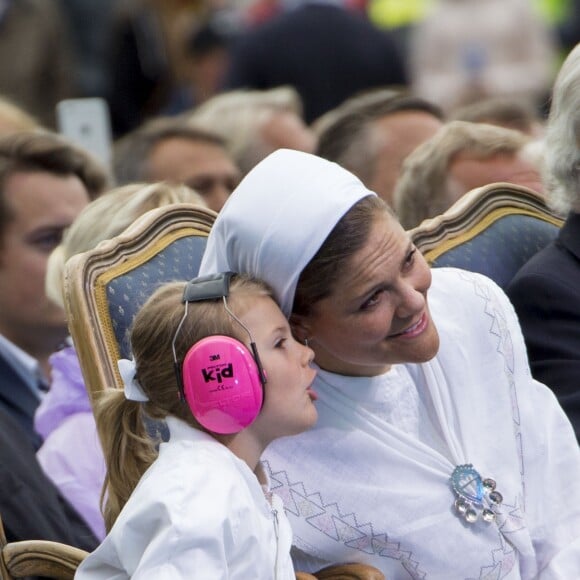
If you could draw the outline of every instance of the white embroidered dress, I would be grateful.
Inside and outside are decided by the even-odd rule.
[[[354,561],[371,563],[384,571],[389,580],[408,578],[461,579],[575,578],[580,576],[580,455],[568,421],[550,391],[530,377],[523,341],[512,308],[500,289],[483,276],[451,269],[434,270],[428,301],[442,341],[438,356],[427,364],[396,366],[384,376],[366,378],[344,377],[321,371],[316,381],[319,417],[317,427],[302,435],[277,441],[265,452],[273,489],[282,497],[293,529],[295,546],[315,559],[297,561],[297,569],[316,568],[327,562]],[[456,465],[471,463],[481,476],[493,478],[503,497],[495,522],[487,523],[480,518],[471,525],[457,515],[449,479]]]

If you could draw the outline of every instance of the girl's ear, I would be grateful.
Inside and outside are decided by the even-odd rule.
[[[291,314],[289,321],[290,326],[295,339],[302,343],[306,340],[311,338],[310,328],[304,316],[301,315]]]

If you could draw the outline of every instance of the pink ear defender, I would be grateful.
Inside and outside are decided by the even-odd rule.
[[[172,345],[176,372],[181,398],[187,402],[194,417],[202,426],[214,433],[225,434],[237,433],[252,423],[260,412],[263,402],[263,388],[266,378],[260,362],[256,346],[249,330],[228,307],[226,298],[229,293],[229,282],[234,273],[229,272],[221,274],[196,278],[187,284],[184,293],[185,312],[175,334]],[[187,352],[181,365],[178,361],[175,350],[175,341],[186,317],[189,302],[219,298],[223,300],[225,309],[234,320],[243,327],[250,337],[252,353],[241,341],[225,336],[209,336],[195,343]]]
[[[246,347],[235,339],[225,336],[213,336],[203,339],[190,348],[183,361],[183,382],[185,398],[195,418],[205,427],[213,432],[225,434],[238,432],[253,422],[261,410],[263,397],[262,386],[256,362]]]

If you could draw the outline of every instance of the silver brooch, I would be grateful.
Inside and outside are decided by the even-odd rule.
[[[452,489],[456,496],[455,508],[460,517],[464,518],[466,522],[473,523],[477,521],[480,515],[485,522],[489,523],[494,521],[496,517],[495,507],[502,503],[504,497],[496,488],[496,481],[490,478],[483,479],[471,463],[455,467],[450,479]]]

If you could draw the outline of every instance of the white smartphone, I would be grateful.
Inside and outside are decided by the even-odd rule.
[[[90,98],[66,99],[59,102],[56,107],[57,126],[60,133],[76,144],[89,152],[99,160],[109,169],[111,160],[112,135],[109,109],[106,101],[101,98],[95,97]]]

